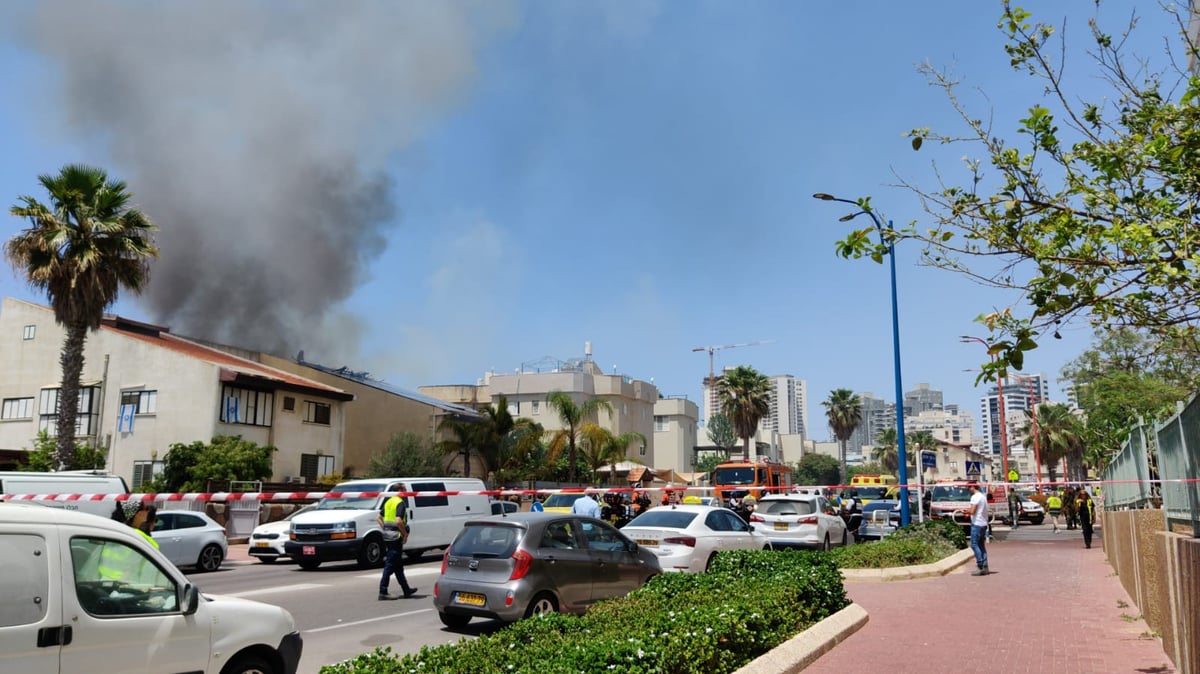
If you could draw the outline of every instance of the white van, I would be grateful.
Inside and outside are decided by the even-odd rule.
[[[19,472],[0,472],[0,494],[125,494],[129,492],[126,482],[122,477],[101,472],[85,471],[41,472]],[[111,516],[116,501],[77,500],[73,501],[43,500],[27,501],[60,509],[85,512],[107,518]]]
[[[330,492],[379,492],[380,496],[367,497],[327,496],[320,501],[316,509],[293,518],[285,551],[305,570],[315,569],[324,561],[357,560],[361,567],[380,566],[384,559],[384,545],[377,519],[386,492],[476,492],[444,496],[426,496],[406,497],[405,510],[410,533],[404,547],[406,556],[416,557],[428,550],[448,547],[462,527],[466,519],[491,515],[491,497],[480,493],[487,488],[481,480],[469,478],[420,477],[416,478],[379,478],[351,481],[337,484]]]
[[[0,671],[27,674],[88,674],[99,671],[156,674],[167,672],[202,672],[210,674],[295,674],[303,642],[291,615],[282,608],[242,599],[205,595],[132,528],[94,515],[17,503],[0,503],[0,662]]]

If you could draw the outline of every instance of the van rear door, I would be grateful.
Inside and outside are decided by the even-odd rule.
[[[17,530],[0,533],[0,598],[0,663],[5,671],[39,674],[58,674],[62,643],[70,638],[73,630],[63,623],[61,608],[61,588],[58,584],[59,559],[51,553],[57,549],[54,541],[47,541],[43,534],[32,530]],[[53,576],[56,586],[51,588],[50,580]]]

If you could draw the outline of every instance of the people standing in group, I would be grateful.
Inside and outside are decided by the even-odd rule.
[[[987,576],[990,572],[985,540],[989,524],[987,499],[977,483],[972,482],[967,485],[970,492],[970,504],[965,514],[969,517],[971,523],[970,534],[970,546],[975,555],[977,566],[977,571],[972,573],[973,576]]]
[[[1058,523],[1058,519],[1062,511],[1063,502],[1057,491],[1052,491],[1047,498],[1046,503],[1047,513],[1051,520],[1053,527],[1053,533],[1057,534],[1059,529]]]
[[[1085,547],[1090,549],[1092,540],[1094,519],[1095,515],[1094,508],[1094,504],[1089,494],[1086,489],[1079,489],[1076,501],[1076,506],[1077,516],[1082,530]]]
[[[379,587],[378,600],[391,600],[400,598],[389,593],[390,577],[394,575],[402,590],[404,599],[415,595],[418,590],[409,585],[404,572],[402,555],[403,545],[409,534],[406,518],[405,498],[393,493],[389,498],[384,500],[377,518],[385,544],[384,565]]]
[[[585,493],[573,502],[572,513],[574,514],[601,519],[602,515],[602,511],[599,504],[590,493]]]

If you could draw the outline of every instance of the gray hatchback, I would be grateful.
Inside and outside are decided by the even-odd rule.
[[[511,622],[534,615],[555,612],[583,613],[591,603],[635,590],[661,571],[657,556],[622,535],[616,528],[600,520],[571,514],[531,512],[468,520],[444,555],[440,578],[434,587],[434,604],[444,625],[462,629],[474,616]]]

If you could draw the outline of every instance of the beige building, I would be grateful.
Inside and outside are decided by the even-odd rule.
[[[698,444],[697,439],[698,417],[699,409],[697,403],[681,397],[658,398],[654,405],[654,428],[652,448],[647,448],[647,452],[629,458],[658,469],[670,469],[678,473],[686,473],[694,471],[694,451]]]
[[[209,442],[215,435],[237,435],[258,444],[276,446],[272,480],[284,481],[301,475],[311,466],[317,476],[342,470],[346,404],[355,397],[346,390],[171,334],[167,328],[106,315],[100,328],[87,336],[77,424],[78,439],[107,449],[107,469],[138,487],[158,472],[172,443]],[[0,308],[0,460],[9,467],[20,461],[42,429],[54,435],[61,370],[59,360],[65,333],[49,308],[5,297]]]

